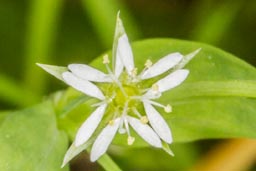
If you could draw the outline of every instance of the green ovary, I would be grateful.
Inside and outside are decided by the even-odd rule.
[[[114,99],[113,100],[114,105],[118,107],[119,108],[123,108],[127,102],[129,102],[128,104],[128,108],[131,107],[135,107],[137,105],[138,101],[139,100],[131,99],[132,96],[138,96],[140,95],[139,90],[137,87],[129,86],[123,86],[123,90],[126,94],[128,96],[125,96],[123,92],[119,89],[121,88],[115,88],[116,95]]]

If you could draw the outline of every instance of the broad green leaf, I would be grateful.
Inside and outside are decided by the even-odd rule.
[[[169,39],[152,39],[133,43],[133,48],[135,59],[135,64],[138,69],[142,70],[146,60],[150,59],[154,62],[166,55],[173,52],[179,52],[185,55],[189,58],[189,54],[200,48],[200,52],[184,67],[190,70],[189,76],[183,84],[165,93],[159,100],[165,104],[169,104],[173,106],[173,113],[167,114],[162,110],[158,109],[170,126],[174,137],[174,142],[185,142],[202,139],[215,138],[230,138],[239,137],[256,138],[256,132],[255,134],[256,110],[255,90],[256,84],[256,69],[252,66],[232,55],[221,50],[208,45],[192,42]],[[89,115],[94,109],[90,106],[93,102],[89,100],[67,114],[59,120],[67,129],[71,138],[74,139],[76,131],[81,124]],[[126,145],[127,135],[117,135],[113,142],[118,145]],[[147,145],[141,138],[137,136],[135,132],[131,131],[131,134],[137,138],[133,147],[143,146]],[[97,68],[105,68],[100,57],[91,64]],[[102,125],[106,124],[106,120],[104,120]],[[81,118],[81,111],[83,114]],[[96,134],[93,136],[95,138]]]
[[[68,144],[67,140],[67,136],[62,132],[58,131],[56,124],[55,115],[53,108],[51,103],[45,102],[32,108],[26,109],[22,111],[12,112],[8,113],[4,119],[1,123],[0,132],[0,170],[7,171],[33,170],[40,171],[49,171],[68,170],[68,168],[61,169],[60,166],[66,150]]]
[[[256,138],[255,128],[256,116],[256,70],[253,66],[226,52],[208,45],[199,43],[170,39],[151,39],[133,43],[133,48],[135,59],[135,65],[141,70],[146,60],[150,59],[154,62],[166,55],[173,52],[180,52],[185,55],[191,53],[197,49],[201,48],[200,52],[184,67],[190,70],[189,76],[183,84],[167,92],[158,100],[162,102],[173,106],[173,113],[169,114],[165,114],[163,110],[159,110],[168,122],[172,130],[174,138],[174,142],[185,142],[199,139],[216,138],[224,138],[239,137]],[[118,144],[126,144],[125,137],[119,134],[114,141]],[[101,60],[95,60],[92,64],[97,67],[101,68]],[[141,145],[142,141],[138,140],[134,145]]]
[[[189,170],[195,163],[198,159],[199,155],[199,150],[195,143],[181,143],[177,144],[172,144],[171,146],[174,153],[176,157],[171,157],[166,153],[162,150],[155,148],[133,148],[119,147],[113,146],[111,149],[111,156],[116,160],[120,167],[130,171],[135,170],[156,171],[160,170],[161,171],[167,171],[171,170],[180,171]],[[158,162],[151,162],[156,161]]]
[[[8,111],[1,111],[0,114],[0,126],[1,124],[4,120],[5,118],[9,113]]]

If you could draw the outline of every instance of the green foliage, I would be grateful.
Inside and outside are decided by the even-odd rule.
[[[30,105],[35,103],[38,101],[39,97],[30,91],[26,88],[20,86],[16,81],[11,79],[5,75],[1,74],[0,75],[0,99],[1,99],[6,102],[7,102],[16,106],[22,107]]]
[[[198,0],[184,3],[180,2],[176,3],[164,1],[132,1],[120,2],[116,0],[82,0],[80,4],[74,1],[49,0],[39,1],[14,1],[0,1],[0,20],[2,24],[0,30],[0,54],[1,58],[0,91],[0,106],[5,108],[12,107],[23,107],[40,102],[42,93],[48,88],[55,89],[62,83],[47,85],[45,77],[49,77],[36,66],[35,62],[58,64],[82,61],[90,61],[94,55],[99,53],[102,45],[106,48],[110,47],[113,38],[114,22],[117,10],[121,10],[121,15],[131,39],[139,37],[161,36],[165,37],[170,36],[185,39],[189,38],[213,44],[233,53],[255,65],[254,53],[255,39],[254,19],[256,6],[255,1],[230,1]],[[119,135],[115,140],[115,144],[124,145],[125,149],[112,147],[110,151],[115,160],[122,159],[126,162],[120,165],[128,170],[140,169],[145,170],[157,170],[161,169],[186,170],[188,163],[195,162],[198,156],[190,156],[191,152],[196,151],[195,146],[182,146],[181,150],[176,150],[176,146],[186,142],[200,139],[242,137],[255,138],[255,113],[256,75],[255,68],[227,53],[215,48],[203,44],[167,39],[156,39],[134,43],[136,65],[142,67],[147,57],[154,61],[173,51],[179,51],[186,54],[198,48],[202,48],[201,52],[186,66],[191,72],[185,83],[166,94],[160,100],[164,103],[170,103],[173,107],[173,114],[163,114],[173,131],[175,144],[171,146],[175,154],[170,163],[169,158],[162,152],[146,148],[126,148],[126,138]],[[0,112],[0,170],[61,170],[60,165],[67,147],[67,137],[60,130],[64,130],[71,140],[73,140],[77,129],[94,109],[89,105],[95,102],[70,88],[66,91],[55,93],[51,98],[54,106],[47,102],[22,111],[12,112]],[[108,156],[104,155],[98,162],[107,170],[120,170]],[[134,147],[148,146],[140,138],[136,137]],[[101,59],[97,59],[94,65],[101,68]],[[64,67],[56,73],[58,77],[67,68]],[[156,155],[158,159],[156,164],[151,162]],[[82,16],[82,6],[87,16]],[[76,149],[76,155],[84,149]],[[104,121],[97,133],[105,125]],[[57,51],[52,53],[52,48]],[[74,157],[70,156],[69,161]]]
[[[83,6],[85,10],[85,11],[90,17],[95,30],[96,30],[97,34],[100,38],[101,41],[104,46],[108,48],[112,45],[113,37],[114,37],[112,33],[113,33],[116,14],[120,9],[123,20],[124,19],[125,19],[127,26],[128,31],[132,33],[132,37],[138,37],[140,33],[136,25],[128,11],[124,5],[117,0],[103,0],[105,1],[97,0],[82,0]]]
[[[53,0],[55,1],[50,0],[38,1],[32,1],[30,10],[29,14],[28,31],[26,45],[26,50],[25,57],[26,60],[24,76],[25,80],[25,85],[30,89],[34,91],[34,93],[42,94],[45,90],[44,91],[45,85],[45,77],[35,65],[36,62],[49,62],[50,60],[49,58],[51,54],[52,46],[54,38],[56,33],[57,23],[62,5],[62,0]],[[46,11],[47,8],[47,13]]]
[[[190,74],[187,80],[180,86],[164,94],[159,100],[163,103],[170,103],[173,107],[173,114],[162,114],[168,122],[174,135],[174,142],[186,142],[200,139],[242,137],[255,138],[255,124],[256,119],[255,114],[256,107],[255,104],[256,70],[254,67],[228,53],[208,45],[192,42],[168,39],[152,39],[134,43],[133,48],[135,56],[135,62],[137,67],[143,67],[145,61],[149,58],[154,62],[165,55],[169,53],[177,51],[186,54],[199,48],[203,48],[194,59],[184,68],[190,69]],[[116,144],[126,145],[126,141],[124,136],[118,136],[114,139]],[[98,68],[103,67],[101,58],[99,58],[91,64]],[[137,137],[134,146],[147,145]],[[73,129],[73,134],[75,134],[75,129]],[[81,124],[82,120],[77,127]]]
[[[56,171],[61,170],[65,171],[69,170],[68,167],[61,169],[60,166],[68,144],[67,137],[64,132],[58,131],[54,114],[54,111],[52,107],[52,104],[48,102],[45,102],[41,104],[28,109],[16,112],[4,113],[5,117],[1,117],[0,138],[0,170],[7,171],[31,170],[44,171]]]
[[[190,69],[190,74],[187,80],[180,86],[164,94],[159,100],[163,103],[170,103],[173,107],[173,113],[167,114],[161,111],[171,128],[176,143],[212,138],[227,138],[240,137],[255,138],[256,107],[255,103],[256,91],[256,69],[250,65],[228,53],[213,47],[203,44],[192,42],[169,39],[151,39],[134,43],[133,48],[136,66],[140,69],[143,67],[145,61],[149,58],[154,62],[160,58],[172,52],[179,52],[186,54],[199,48],[202,50],[184,67]],[[77,92],[70,89],[65,92],[59,92],[52,96],[52,103],[46,102],[32,108],[23,111],[10,113],[4,113],[1,118],[0,141],[1,146],[0,161],[1,170],[15,170],[19,169],[28,170],[40,169],[45,170],[60,170],[60,164],[67,147],[67,140],[65,135],[57,129],[56,124],[67,133],[73,141],[77,129],[93,110],[91,106],[95,101],[83,96]],[[91,139],[85,144],[79,147],[71,146],[68,152],[70,155],[65,159],[63,164],[65,164],[82,151],[88,148],[105,124],[107,119],[105,118]],[[108,155],[104,155],[98,162],[107,170],[120,170]],[[58,78],[62,72],[66,71],[66,67],[49,67],[44,65],[43,68]],[[114,144],[126,146],[126,137],[118,134],[114,140]],[[136,141],[132,147],[143,147],[147,146],[140,137],[136,137]],[[103,68],[102,59],[100,57],[91,64],[96,67]],[[172,153],[168,147],[165,147],[168,153]]]

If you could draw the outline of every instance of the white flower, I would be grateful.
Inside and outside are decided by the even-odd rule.
[[[121,21],[118,17],[117,25],[117,29],[121,30],[122,34],[117,38],[116,47],[113,52],[114,56],[114,61],[113,71],[109,65],[110,61],[106,54],[103,58],[103,63],[106,66],[108,73],[104,73],[90,66],[82,64],[72,64],[68,65],[68,71],[62,73],[61,79],[70,86],[87,95],[99,100],[99,102],[93,105],[96,109],[81,126],[78,131],[75,138],[74,145],[78,147],[87,142],[92,136],[105,114],[112,116],[105,128],[100,132],[92,146],[90,160],[95,161],[106,152],[109,146],[117,132],[121,134],[127,134],[127,141],[128,145],[132,145],[135,140],[130,131],[130,126],[143,139],[149,144],[157,148],[163,148],[162,142],[171,144],[173,140],[171,131],[168,125],[159,112],[155,108],[155,106],[162,108],[168,113],[172,111],[172,107],[169,104],[165,105],[159,103],[154,100],[160,97],[165,92],[181,84],[187,77],[190,72],[186,69],[180,69],[184,64],[184,56],[178,52],[169,54],[164,57],[153,64],[150,60],[146,60],[145,67],[140,74],[134,64],[134,60],[132,50],[127,36],[122,27]],[[143,84],[144,80],[150,79],[161,75],[164,74],[166,75],[148,87]],[[38,64],[44,69],[54,75],[49,69],[48,65]],[[108,84],[107,88],[96,87],[102,83]],[[197,54],[198,50],[190,54],[190,59]],[[143,106],[145,112],[139,112],[138,107]],[[172,71],[168,75],[167,71]]]

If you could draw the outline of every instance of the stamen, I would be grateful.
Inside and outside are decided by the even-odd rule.
[[[126,102],[122,116],[124,120],[124,123],[126,131],[128,135],[128,137],[127,141],[128,145],[132,145],[135,139],[136,138],[133,138],[130,134],[129,126],[128,123],[127,119],[125,115],[127,114],[126,111],[127,113],[128,102]]]
[[[126,129],[122,127],[121,126],[118,130],[119,133],[122,134],[126,133]]]
[[[132,77],[136,77],[137,76],[137,72],[138,70],[139,69],[135,68],[133,69],[132,69],[131,73]]]
[[[170,104],[169,106],[169,104],[165,106],[157,102],[150,100],[143,100],[153,105],[163,108],[165,112],[169,113],[172,112],[172,108]]]
[[[108,72],[110,76],[113,81],[114,82],[115,82],[120,89],[124,96],[127,97],[126,91],[125,93],[123,86],[122,88],[122,85],[120,81],[119,83],[118,77],[117,79],[111,70],[108,64],[108,63],[105,65]]]
[[[127,141],[128,145],[132,145],[134,143],[135,139],[134,137],[130,136],[128,136]]]
[[[130,102],[126,101],[123,109],[122,116],[123,117],[125,117],[127,113],[128,107],[128,103]],[[124,118],[124,122],[126,119],[127,118]]]
[[[147,116],[142,116],[140,119],[141,123],[146,124],[150,121],[148,119]]]
[[[111,120],[107,123],[111,126],[115,125],[114,124],[114,120]]]
[[[154,98],[155,98],[155,99],[160,97],[162,94],[159,90],[159,86],[155,83],[155,85],[154,83],[145,95],[144,97],[148,97],[149,99]]]
[[[154,101],[150,100],[147,100],[145,101],[153,105],[163,108],[167,107],[163,105]]]
[[[135,107],[133,108],[132,109],[132,110],[140,119],[142,116]]]
[[[118,132],[121,134],[122,134],[126,133],[126,129],[124,128],[124,124],[123,119],[122,119],[119,126]]]
[[[110,63],[109,58],[107,54],[106,53],[103,57],[103,64],[109,64]]]
[[[108,103],[107,99],[105,99],[105,100],[91,105],[91,107],[97,107],[102,105]]]
[[[165,112],[169,113],[172,112],[172,108],[168,103],[168,105],[164,107]]]
[[[147,59],[145,65],[146,68],[150,68],[152,65],[153,64],[151,60],[149,59]]]
[[[129,98],[132,100],[141,100],[142,102],[142,97],[144,96],[130,96]]]
[[[128,122],[126,118],[124,118],[124,123],[126,131],[128,135],[129,136],[130,136],[130,132]]]
[[[159,90],[159,86],[157,84],[153,84],[152,86],[152,90],[155,92],[158,92]]]
[[[136,108],[132,108],[133,112],[140,118],[140,120],[143,124],[147,124],[148,123],[148,119],[147,116],[142,116],[138,111]]]
[[[148,69],[153,65],[152,61],[149,59],[147,59],[144,65],[145,67],[139,75],[138,75],[137,80],[138,82],[141,78],[141,76],[143,76],[147,70]]]

